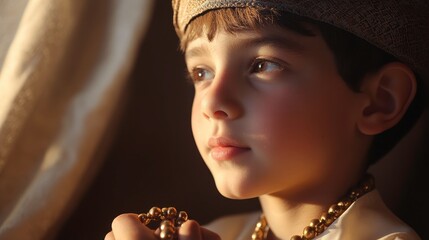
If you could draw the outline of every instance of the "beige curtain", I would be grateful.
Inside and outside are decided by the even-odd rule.
[[[110,130],[126,85],[127,78],[133,66],[137,51],[151,14],[153,0],[0,0],[0,239],[48,239],[54,236],[57,229],[74,204],[100,164],[100,153]]]

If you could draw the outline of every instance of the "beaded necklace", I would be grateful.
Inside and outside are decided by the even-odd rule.
[[[355,187],[350,190],[340,201],[335,204],[331,205],[327,212],[323,213],[320,218],[311,220],[309,225],[304,228],[302,235],[295,235],[290,238],[290,240],[311,240],[322,233],[337,219],[349,208],[352,203],[362,196],[369,192],[373,190],[375,186],[374,179],[371,175],[367,174],[359,184]],[[252,235],[252,240],[266,240],[269,232],[269,226],[266,220],[264,215],[262,214],[260,218],[255,227],[254,231]]]

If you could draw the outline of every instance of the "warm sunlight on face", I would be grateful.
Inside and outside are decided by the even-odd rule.
[[[352,154],[353,150],[349,149],[356,134],[355,123],[357,94],[350,90],[338,75],[332,54],[320,36],[304,36],[282,29],[267,29],[262,31],[242,32],[234,34],[219,31],[211,42],[203,36],[189,43],[185,54],[188,70],[195,85],[195,94],[192,115],[192,128],[198,149],[213,175],[219,191],[225,196],[231,198],[248,198],[270,193],[285,193],[300,189],[310,189],[321,183],[337,169],[343,169],[339,175],[346,174],[349,168],[358,168],[355,164],[343,160]]]

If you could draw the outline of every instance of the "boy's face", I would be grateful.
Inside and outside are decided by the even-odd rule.
[[[214,177],[218,190],[225,196],[231,198],[248,198],[270,193],[284,194],[297,190],[312,189],[332,176],[341,176],[349,174],[347,169],[355,169],[361,164],[349,159],[355,150],[350,148],[358,135],[356,127],[360,96],[348,88],[337,72],[333,56],[321,36],[305,36],[283,29],[272,27],[257,31],[250,31],[233,34],[219,31],[211,42],[204,36],[189,42],[185,55],[188,69],[195,83],[195,93],[192,112],[192,129],[197,146],[204,160]]]

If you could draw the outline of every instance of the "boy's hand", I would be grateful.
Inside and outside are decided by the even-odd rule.
[[[137,214],[122,214],[114,219],[112,223],[112,231],[105,236],[105,240],[159,240],[159,238],[155,231],[150,229],[143,224],[138,220]],[[220,240],[220,238],[217,234],[202,227],[194,220],[188,220],[187,222],[183,223],[178,232],[179,236],[178,240]]]

